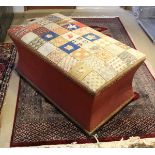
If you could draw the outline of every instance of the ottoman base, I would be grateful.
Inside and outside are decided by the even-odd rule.
[[[23,76],[34,86],[47,98],[52,102],[63,112],[71,119],[89,134],[92,134],[95,130],[109,119],[130,101],[134,96],[132,85],[133,76],[139,67],[142,63],[140,60],[135,66],[133,66],[124,74],[119,78],[116,77],[115,81],[109,84],[97,94],[92,94],[87,90],[83,87],[78,85],[77,83],[66,76],[59,70],[30,49],[24,45],[19,43],[18,40],[13,39],[16,45],[18,50],[19,58],[18,63],[15,69]]]
[[[21,76],[27,81],[32,85],[30,86],[32,86],[38,90],[36,91],[38,91],[46,98],[57,108],[61,111],[62,111],[65,116],[71,121],[77,125],[80,129],[82,129],[83,132],[84,130],[86,134],[91,135],[100,127],[110,119],[116,114],[123,108],[129,104],[130,102],[131,101],[132,101],[135,95],[132,96],[123,103],[114,111],[97,126],[90,132],[91,131],[86,130],[83,128],[82,128],[80,124],[66,112],[59,106],[58,105],[55,101],[50,98],[42,91],[31,81],[27,79],[25,75],[19,71],[17,68],[15,69],[17,73]]]

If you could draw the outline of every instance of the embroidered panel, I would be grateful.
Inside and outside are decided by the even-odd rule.
[[[55,13],[42,18],[38,18],[32,22],[31,22],[26,25],[22,25],[14,27],[9,30],[10,33],[19,39],[25,44],[30,47],[43,56],[49,61],[56,64],[60,68],[70,76],[79,82],[91,91],[95,92],[106,84],[109,80],[113,81],[116,80],[116,75],[118,77],[129,70],[132,66],[136,65],[139,61],[143,61],[145,58],[144,54],[132,48],[93,29],[83,24],[61,14]]]

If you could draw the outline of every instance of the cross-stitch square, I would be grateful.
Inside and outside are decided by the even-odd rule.
[[[74,33],[79,35],[80,36],[90,33],[91,32],[87,31],[87,27],[84,27],[74,30]]]
[[[91,68],[96,71],[97,70],[101,70],[99,69],[105,67],[105,62],[104,62],[100,59],[94,55],[92,55],[87,58],[82,61]]]
[[[60,36],[59,36],[55,38],[50,41],[50,44],[51,42],[54,46],[58,47],[67,43],[69,41]]]
[[[80,37],[77,38],[71,41],[81,47],[85,45],[91,41],[84,39],[86,38]]]
[[[62,27],[57,27],[59,28],[55,28],[54,31],[56,33],[60,35],[62,35],[69,32],[68,30]]]
[[[42,26],[36,23],[35,23],[30,25],[26,28],[30,31],[34,31],[33,30],[38,28]]]
[[[78,63],[71,68],[69,72],[70,74],[70,75],[79,80],[82,80],[86,75],[92,71],[92,69],[83,63],[81,62],[82,63]]]
[[[81,48],[78,49],[71,53],[71,57],[72,56],[78,60],[81,60],[88,57],[89,55],[90,57],[90,53],[85,50]]]
[[[128,65],[129,65],[133,64],[136,60],[136,57],[128,52],[123,52],[119,54],[118,57],[124,62]]]
[[[94,41],[93,43],[100,46],[104,48],[105,46],[110,45],[110,42],[107,41],[102,39],[102,38],[99,39]]]
[[[74,33],[69,31],[69,32],[62,35],[62,37],[69,41],[73,40],[79,37],[78,35]]]
[[[125,49],[118,46],[114,44],[110,44],[104,47],[104,49],[108,51],[114,55],[115,56],[116,56],[124,51],[125,51]]]
[[[97,92],[97,88],[98,89],[103,85],[105,84],[105,81],[97,72],[93,71],[89,73],[82,81],[82,83],[95,92],[96,90]]]
[[[97,57],[105,62],[112,58],[113,58],[114,55],[108,51],[104,49],[100,50],[102,51],[96,53],[96,55]]]
[[[71,31],[81,28],[79,26],[72,23],[68,24],[62,26],[70,31]]]
[[[61,50],[57,48],[55,49],[49,54],[48,55],[47,57],[48,59],[56,64],[58,64],[66,55],[67,57],[67,53],[66,53]]]
[[[99,39],[100,37],[92,33],[89,33],[82,36],[83,37],[88,40],[93,42],[94,41]]]
[[[48,15],[46,18],[50,21],[54,22],[58,22],[59,21],[63,19],[59,17],[54,15]]]
[[[38,37],[36,39],[32,40],[29,44],[30,46],[36,50],[44,44],[45,44],[45,41],[42,39]]]
[[[72,67],[79,61],[69,55],[66,56],[58,63],[58,66],[62,68],[64,70],[68,72],[71,68]]]
[[[38,37],[35,33],[31,32],[30,32],[26,34],[20,39],[27,44],[28,44],[36,38]]]
[[[140,59],[138,58],[143,57],[143,53],[137,52],[137,50],[131,48],[127,50],[127,52],[134,56],[136,59]]]
[[[93,54],[97,53],[103,50],[104,49],[100,46],[95,44],[89,43],[85,44],[81,47],[90,53]]]
[[[44,18],[42,19],[37,21],[38,24],[43,26],[43,28],[45,24],[46,25],[50,23],[52,21],[47,20],[49,19]]]
[[[97,67],[93,69],[98,73],[107,81],[111,80],[113,78],[117,75],[117,71],[111,66],[107,64],[103,64],[105,65],[101,67]]]
[[[46,43],[39,48],[38,51],[39,52],[43,55],[46,56],[53,51],[55,50],[53,49],[57,48],[51,44],[47,42],[48,43]]]
[[[48,32],[47,32],[41,35],[41,38],[46,41],[49,41],[59,36],[59,35],[51,31],[50,31]]]
[[[69,54],[78,49],[79,48],[81,48],[79,46],[71,42],[69,42],[59,47],[60,49]]]
[[[50,31],[50,30],[44,27],[40,27],[38,28],[33,30],[34,33],[40,36],[41,35],[45,33]]]
[[[118,57],[116,56],[112,58],[108,61],[107,60],[107,65],[110,65],[111,66],[119,73],[126,68],[127,68],[127,64],[126,66],[125,62],[124,62]]]
[[[53,23],[52,22],[44,26],[46,28],[50,30],[51,31],[53,31],[58,28],[61,28],[61,26],[57,25],[59,24]]]

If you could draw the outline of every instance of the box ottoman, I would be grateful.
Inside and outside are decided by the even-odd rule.
[[[133,77],[136,71],[145,59],[145,55],[138,51],[87,26],[70,18],[57,13],[55,13],[35,20],[25,25],[15,26],[8,31],[17,48],[19,56],[17,67],[17,71],[24,77],[57,107],[65,114],[85,131],[90,134],[94,131],[109,119],[131,100],[134,96],[132,85]]]

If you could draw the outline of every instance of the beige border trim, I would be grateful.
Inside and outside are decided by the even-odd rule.
[[[144,60],[146,61],[144,62],[146,65],[148,69],[154,78],[155,78],[155,71],[152,66],[148,60]]]
[[[12,132],[13,125],[14,121],[14,118],[16,106],[18,93],[19,85],[19,77],[15,71],[12,71],[9,82],[9,84],[6,95],[5,97],[3,106],[1,112],[1,120],[0,137],[0,148],[3,147],[10,147],[10,143]]]

